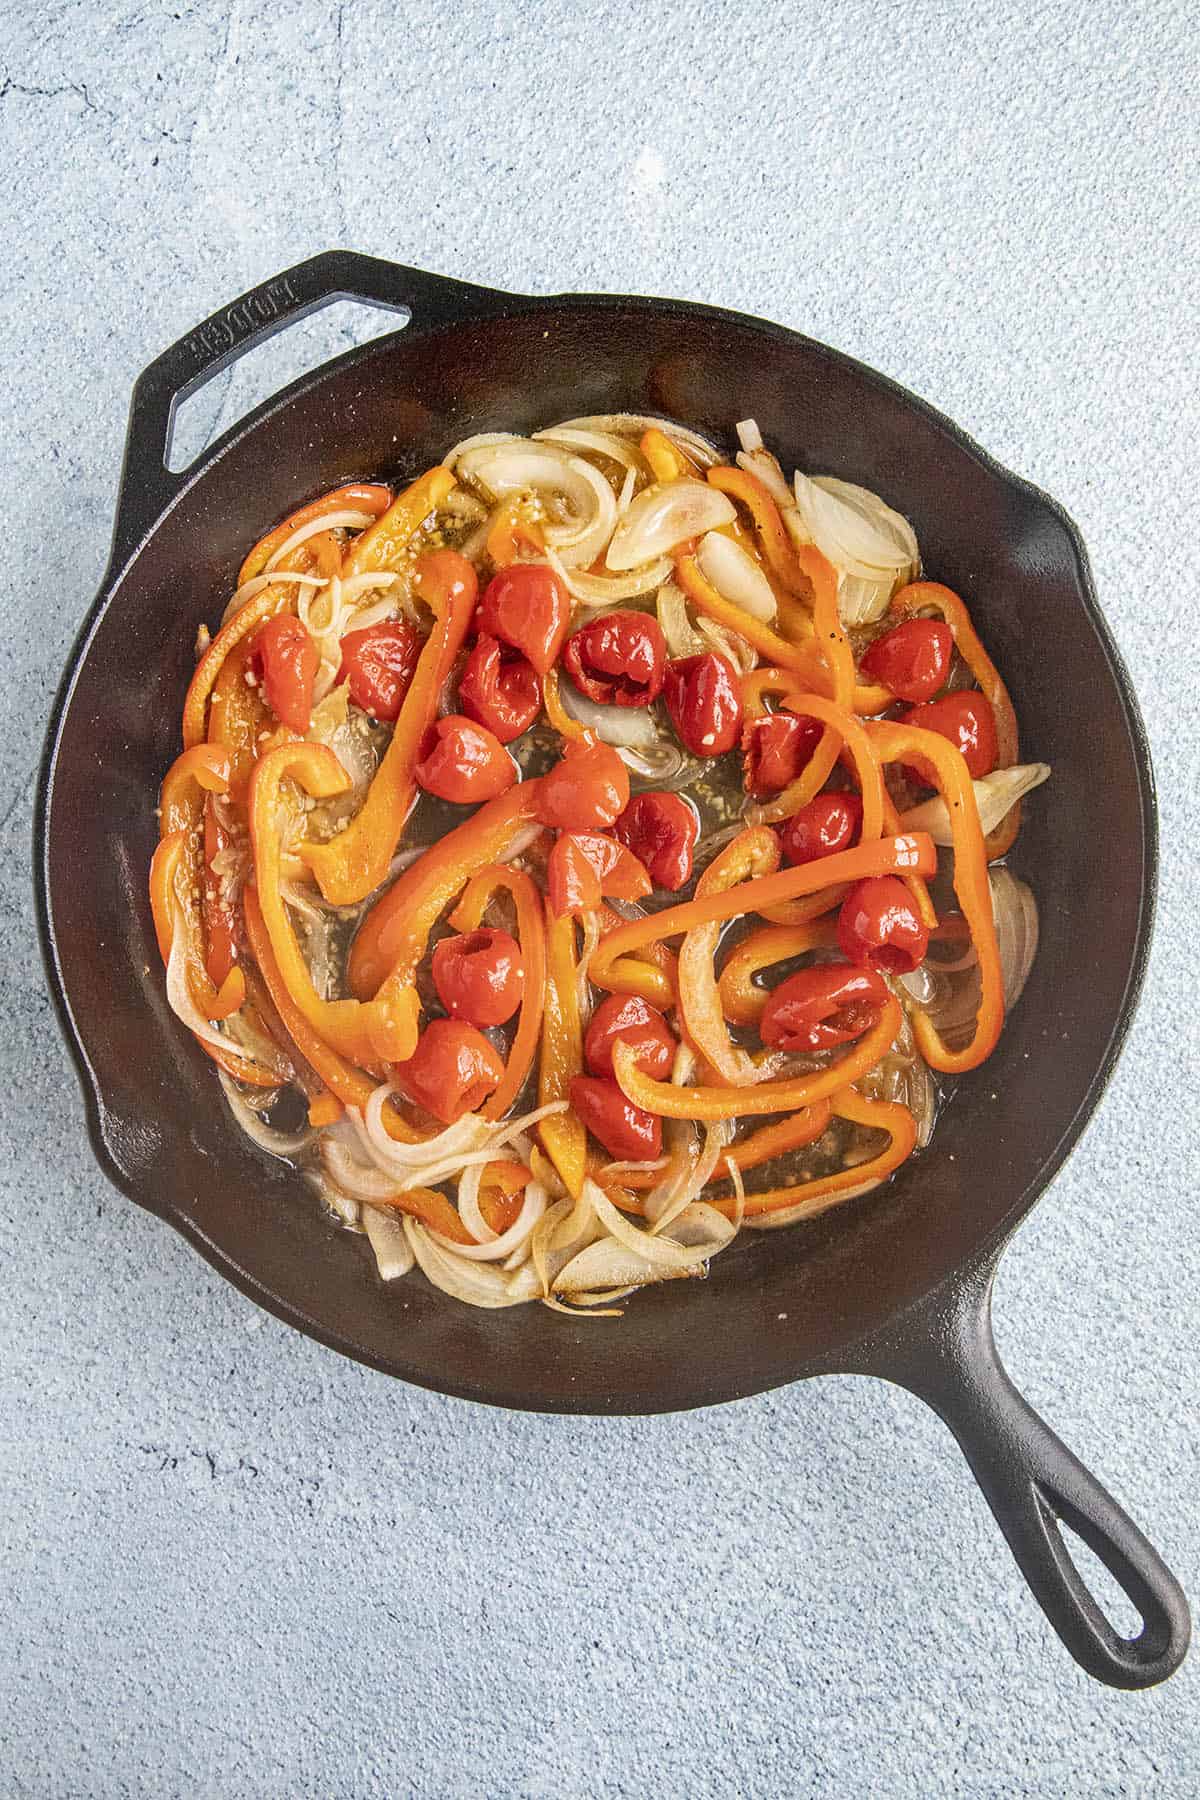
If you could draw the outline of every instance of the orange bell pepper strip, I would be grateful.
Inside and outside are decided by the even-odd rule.
[[[217,814],[213,795],[208,794],[204,802],[203,845],[202,912],[206,952],[206,970],[215,988],[220,989],[238,960],[240,947],[238,934],[239,914],[237,905],[213,866],[216,859],[230,848],[230,839]]]
[[[357,1064],[344,1057],[315,1030],[286,983],[275,955],[255,888],[247,887],[243,896],[245,925],[249,945],[271,1000],[279,1014],[283,1026],[301,1054],[341,1107],[352,1106],[363,1109],[380,1083]],[[409,1143],[422,1141],[426,1134],[408,1125],[394,1107],[385,1107],[382,1116],[386,1132],[398,1141]]]
[[[937,914],[926,883],[920,875],[905,873],[901,878],[914,900],[920,919],[932,934],[938,923]],[[900,829],[899,819],[894,802],[885,786],[883,795],[884,803],[883,831],[885,835],[895,835]]]
[[[208,703],[218,677],[228,658],[237,647],[250,639],[262,623],[280,613],[295,608],[296,583],[273,580],[248,600],[221,627],[197,663],[185,696],[182,720],[182,734],[185,748],[201,743],[206,735]],[[316,580],[316,555],[308,541],[297,547],[287,560],[287,572],[310,574]]]
[[[271,558],[295,531],[316,519],[334,512],[351,511],[369,514],[376,518],[386,510],[392,499],[391,491],[387,487],[375,484],[350,484],[332,490],[293,512],[257,542],[242,563],[238,577],[239,588],[263,572]]]
[[[546,947],[541,895],[528,875],[507,865],[494,864],[473,875],[449,921],[461,933],[480,927],[488,905],[497,890],[508,889],[516,911],[517,935],[525,970],[519,1018],[506,1065],[505,1076],[482,1109],[486,1118],[499,1121],[515,1102],[530,1072],[541,1033],[546,984]]]
[[[481,1178],[478,1199],[479,1211],[486,1224],[500,1236],[515,1223],[521,1210],[524,1190],[532,1179],[531,1171],[525,1165],[509,1160],[499,1160],[486,1165]]]
[[[500,860],[508,852],[518,832],[533,821],[539,782],[535,779],[521,783],[480,807],[452,831],[429,847],[397,879],[368,912],[352,944],[348,968],[350,991],[363,1000],[382,994],[386,984],[394,989],[413,982],[427,949],[430,932],[443,911],[453,903],[475,873]]]
[[[245,679],[252,657],[251,639],[246,638],[236,645],[224,662],[213,684],[208,711],[207,736],[208,744],[223,748],[228,754],[230,766],[229,791],[236,805],[244,805],[245,789],[265,737],[273,731],[275,722],[264,701],[259,687],[249,685]]]
[[[664,1012],[675,1007],[677,991],[677,959],[664,943],[655,943],[649,947],[645,960],[631,957],[618,959],[598,974],[592,961],[588,970],[588,980],[606,991],[637,995]],[[596,912],[602,940],[627,922],[610,908],[601,905]]]
[[[570,1098],[570,1080],[583,1072],[583,1032],[578,1000],[575,920],[569,915],[555,916],[546,905],[547,977],[539,1075],[539,1107]],[[537,1128],[543,1146],[572,1197],[579,1198],[587,1167],[587,1135],[585,1126],[573,1110],[541,1120]]]
[[[864,1192],[892,1175],[912,1153],[916,1143],[916,1123],[910,1111],[900,1104],[867,1100],[850,1086],[834,1094],[830,1107],[837,1116],[888,1133],[889,1143],[867,1162],[794,1185],[746,1195],[744,1217],[754,1217],[802,1206],[804,1217],[813,1216]],[[735,1216],[736,1202],[727,1198],[710,1202],[729,1217]]]
[[[753,816],[762,823],[775,823],[791,817],[820,791],[844,747],[853,765],[863,803],[861,842],[875,841],[881,834],[886,796],[878,758],[861,720],[843,703],[834,702],[818,694],[800,692],[793,689],[783,694],[786,709],[817,720],[827,727],[821,742],[800,775],[768,803],[759,806]],[[833,756],[825,768],[822,750],[826,739],[833,739]]]
[[[691,1045],[720,1079],[738,1087],[757,1082],[758,1068],[746,1050],[732,1043],[722,1009],[714,962],[722,924],[717,920],[692,927],[685,935],[679,952],[678,975],[679,1006]],[[697,902],[725,894],[755,878],[773,875],[779,864],[781,851],[778,835],[766,827],[744,830],[707,866],[694,891]]]
[[[967,607],[958,595],[940,583],[917,581],[903,588],[892,600],[890,611],[900,621],[933,610],[950,626],[958,650],[978,685],[991,704],[995,717],[998,767],[1011,767],[1019,761],[1019,738],[1017,717],[1006,685],[976,632]],[[1020,828],[1021,802],[1015,804],[986,839],[988,860],[992,862],[1008,852]]]
[[[562,703],[559,690],[557,669],[552,668],[542,676],[543,705],[548,721],[554,730],[565,740],[575,742],[590,742],[594,735],[566,711]]]
[[[615,1078],[628,1099],[652,1113],[669,1118],[709,1121],[786,1112],[814,1105],[865,1074],[887,1053],[900,1029],[902,1020],[900,1005],[890,994],[875,1025],[853,1044],[837,1062],[818,1071],[793,1078],[735,1087],[679,1086],[652,1078],[638,1067],[636,1048],[618,1039],[612,1051]]]
[[[186,872],[184,853],[186,833],[178,830],[161,839],[152,858],[149,881],[149,895],[157,944],[165,966],[170,959],[176,929],[184,930],[189,984],[190,988],[193,962],[200,959],[199,946],[182,899],[185,883],[181,878]],[[291,1078],[292,1068],[281,1059],[279,1066],[269,1069],[231,1042],[227,1051],[198,1038],[204,1052],[237,1079],[253,1086],[272,1088]],[[240,967],[236,972],[244,997],[246,980]]]
[[[799,1110],[786,1118],[760,1128],[724,1153],[720,1161],[727,1172],[734,1167],[741,1173],[808,1145],[820,1137],[827,1127],[832,1113],[832,1102],[826,1099]]]
[[[485,551],[496,569],[509,567],[518,561],[523,551],[541,554],[545,552],[545,536],[540,524],[523,516],[523,501],[518,497],[503,504],[486,536]]]
[[[218,989],[208,972],[208,947],[205,942],[202,896],[207,872],[205,857],[205,796],[227,791],[230,773],[230,757],[222,747],[200,744],[182,753],[164,777],[160,797],[160,829],[163,839],[178,839],[177,866],[174,857],[171,879],[186,931],[188,986],[198,1010],[209,1020],[222,1020],[240,1009],[245,999],[245,984],[241,969],[229,967]],[[170,907],[163,916],[171,918]]]
[[[777,504],[763,482],[750,471],[734,465],[717,465],[707,471],[707,481],[720,491],[743,504],[749,512],[768,568],[786,592],[806,601],[811,598],[814,584],[812,570],[801,557],[786,530]]]
[[[932,767],[950,818],[954,857],[954,888],[975,948],[981,977],[981,997],[971,1041],[959,1052],[948,1050],[925,1010],[914,1011],[913,1028],[920,1052],[931,1067],[947,1073],[960,1073],[980,1065],[994,1049],[1004,1023],[1004,998],[1002,974],[998,953],[986,850],[972,781],[959,749],[938,734],[907,725],[873,722],[866,727],[884,762],[912,760],[919,756]]]
[[[722,969],[719,981],[720,999],[725,1016],[732,1024],[753,1025],[758,1024],[769,997],[769,990],[756,984],[754,977],[763,969],[804,954],[813,949],[835,947],[837,940],[836,925],[831,919],[820,918],[798,925],[767,925],[752,932],[735,947]]]
[[[298,852],[313,874],[327,902],[350,906],[364,899],[383,881],[398,844],[415,794],[415,768],[426,732],[435,720],[441,690],[471,622],[477,593],[475,569],[455,551],[439,550],[422,557],[414,584],[435,613],[432,630],[422,649],[386,751],[369,786],[363,805],[345,829],[326,844],[306,842]]]
[[[693,554],[676,556],[675,573],[678,584],[697,610],[721,625],[740,634],[761,654],[775,664],[792,669],[800,680],[798,685],[810,685],[823,671],[824,663],[809,645],[797,645],[782,637],[762,621],[719,593],[703,574]]]
[[[808,864],[744,882],[725,893],[681,903],[629,922],[602,938],[588,971],[598,986],[606,985],[602,977],[616,962],[664,938],[690,930],[693,926],[764,911],[833,883],[849,883],[872,876],[910,871],[930,875],[936,868],[936,849],[928,833],[911,833],[864,844]]]
[[[397,1005],[390,1001],[324,1000],[315,990],[280,891],[282,852],[281,836],[282,782],[289,778],[315,799],[331,798],[350,787],[350,778],[334,753],[323,745],[298,741],[273,749],[256,764],[249,788],[249,823],[259,907],[284,987],[314,1032],[347,1060],[374,1073],[386,1062],[405,1060],[415,1047],[419,1009],[415,993],[402,997]]]
[[[639,450],[649,467],[656,483],[664,483],[686,477],[703,479],[703,473],[697,464],[672,440],[659,427],[649,427],[639,441]]]
[[[374,523],[361,532],[346,552],[342,572],[344,579],[370,572],[398,572],[402,567],[409,544],[422,525],[439,507],[459,483],[451,471],[439,464],[424,473],[398,496]]]
[[[369,1204],[376,1207],[405,1213],[453,1243],[473,1245],[475,1240],[465,1226],[455,1208],[444,1194],[435,1189],[417,1187],[374,1199]]]

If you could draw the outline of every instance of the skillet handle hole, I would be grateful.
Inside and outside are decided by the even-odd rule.
[[[1116,1636],[1132,1644],[1145,1630],[1146,1620],[1121,1583],[1081,1535],[1058,1515],[1049,1496],[1043,1493],[1043,1503],[1049,1507],[1053,1515],[1052,1528],[1056,1530],[1066,1556]]]

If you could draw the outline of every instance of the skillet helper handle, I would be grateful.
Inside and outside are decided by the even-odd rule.
[[[874,1370],[904,1385],[930,1404],[954,1433],[1037,1601],[1071,1654],[1094,1678],[1118,1688],[1142,1689],[1167,1679],[1182,1663],[1191,1637],[1188,1603],[1176,1579],[1134,1522],[1017,1392],[999,1360],[991,1328],[993,1262],[951,1294],[939,1310],[933,1339],[926,1324],[890,1348],[900,1356],[888,1367],[875,1359]],[[1142,1630],[1129,1640],[1115,1632],[1072,1559],[1058,1526],[1060,1520],[1073,1530],[1103,1562],[1142,1616]]]
[[[133,391],[113,540],[113,565],[123,562],[185,484],[189,472],[172,472],[167,466],[173,420],[180,402],[230,363],[301,318],[339,299],[355,299],[404,313],[417,331],[502,310],[511,297],[496,291],[350,251],[324,252],[275,276],[221,309],[161,354],[140,376]]]

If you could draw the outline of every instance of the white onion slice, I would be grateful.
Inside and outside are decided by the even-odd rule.
[[[583,695],[567,679],[559,683],[559,694],[564,710],[571,716],[610,745],[644,751],[652,751],[661,742],[661,734],[650,709],[646,707],[626,707],[598,703]]]
[[[688,476],[650,487],[635,498],[612,534],[605,557],[606,567],[618,572],[630,570],[664,555],[686,540],[733,521],[736,515],[729,497],[707,484]]]
[[[615,433],[556,426],[531,433],[532,441],[560,444],[574,452],[598,454],[618,463],[637,474],[642,466],[637,453],[622,436]]]
[[[703,616],[697,623],[698,629],[708,648],[713,649],[730,663],[738,674],[746,675],[758,666],[758,655],[752,644],[742,634]]]
[[[499,445],[523,442],[517,434],[498,432],[486,432],[471,435],[455,444],[442,460],[444,465],[453,472],[462,457],[476,450],[493,448]]]
[[[763,449],[763,441],[760,429],[754,419],[747,419],[737,423],[735,429],[742,452],[752,453]]]
[[[295,1133],[285,1133],[268,1125],[239,1091],[235,1083],[224,1069],[218,1069],[218,1076],[231,1110],[241,1130],[252,1142],[272,1156],[285,1160],[291,1160],[302,1153],[314,1140],[316,1133],[310,1126]]]
[[[463,476],[478,483],[492,498],[499,499],[510,494],[532,491],[558,493],[565,497],[571,517],[569,524],[542,522],[546,541],[569,567],[587,566],[598,556],[612,534],[617,518],[616,496],[606,478],[588,462],[552,444],[520,439],[469,451],[460,458]],[[649,559],[637,556],[627,567]]]
[[[221,1034],[200,1012],[193,999],[187,977],[185,934],[181,913],[175,909],[173,936],[165,974],[165,989],[168,1002],[178,1018],[200,1040],[242,1061],[253,1062],[257,1060],[241,1049],[229,1036]],[[280,1072],[281,1081],[287,1078]]]
[[[310,589],[314,592],[327,584],[326,580],[296,571],[279,571],[270,575],[260,575],[252,578],[236,590],[227,603],[222,616],[221,625],[230,621],[251,599],[271,585],[282,582],[295,583],[304,591]]]
[[[503,1260],[524,1243],[545,1212],[547,1204],[546,1189],[537,1182],[529,1182],[525,1188],[522,1206],[517,1218],[509,1229],[499,1236],[473,1245],[457,1244],[430,1227],[430,1235],[439,1244],[457,1258],[475,1262],[495,1262]]]
[[[698,1265],[725,1246],[733,1231],[721,1214],[714,1214],[725,1228],[724,1235],[715,1236],[713,1240],[686,1245],[680,1242],[677,1234],[682,1218],[676,1221],[671,1233],[657,1236],[633,1226],[596,1183],[585,1180],[584,1187],[597,1218],[613,1237],[656,1270],[680,1273],[695,1273]]]
[[[786,520],[790,514],[797,523],[799,518],[793,491],[789,486],[777,458],[761,446],[750,450],[743,448],[737,455],[736,460],[739,466],[758,477],[776,502]],[[808,542],[812,540],[804,535],[801,527],[801,535],[797,538],[793,532],[795,542]]]
[[[702,653],[706,644],[692,625],[687,609],[687,602],[684,593],[673,580],[667,580],[658,590],[656,605],[658,618],[671,658],[679,658]]]
[[[621,575],[601,576],[566,567],[554,549],[548,546],[546,560],[566,586],[571,596],[587,607],[599,607],[613,605],[647,594],[667,579],[671,572],[670,559],[663,557]]]
[[[391,1281],[408,1273],[414,1265],[414,1256],[404,1231],[402,1219],[395,1214],[367,1205],[362,1208],[361,1223],[375,1256],[380,1277],[385,1281]]]
[[[559,431],[566,429],[584,429],[640,438],[647,429],[657,428],[684,449],[705,468],[721,461],[720,453],[710,442],[695,432],[672,421],[654,416],[625,413],[585,416],[564,421],[552,429]]]
[[[773,622],[778,611],[774,592],[760,565],[734,540],[721,532],[711,531],[702,539],[697,555],[699,566],[706,578],[724,598],[739,606],[754,618],[767,623]]]
[[[1039,923],[1036,901],[1030,888],[1003,865],[993,867],[989,872],[998,949],[1004,985],[1006,1013],[1015,1006],[1026,984],[1037,950],[1039,935]]]
[[[271,573],[288,554],[306,540],[325,531],[340,528],[359,530],[373,523],[375,514],[348,509],[331,512],[306,522],[280,544],[264,566],[264,572]]]
[[[999,769],[973,782],[981,829],[985,837],[994,831],[1015,804],[1049,778],[1052,767],[1042,762]],[[954,841],[946,802],[940,794],[904,812],[901,822],[904,831],[927,831],[937,845],[948,846]]]
[[[523,1303],[538,1297],[541,1286],[532,1265],[528,1264],[509,1276],[487,1265],[477,1265],[446,1250],[425,1227],[407,1215],[402,1222],[406,1238],[422,1271],[432,1284],[453,1297],[478,1307],[496,1309]]]

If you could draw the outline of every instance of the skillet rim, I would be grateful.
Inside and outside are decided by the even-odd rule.
[[[453,282],[467,297],[455,316],[423,326],[417,320],[359,345],[301,375],[239,419],[178,476],[176,491],[127,548],[119,548],[123,513],[128,501],[129,441],[115,502],[113,546],[94,599],[74,639],[50,710],[34,798],[33,869],[39,944],[55,1012],[83,1093],[87,1133],[95,1159],[108,1180],[133,1202],[170,1224],[217,1272],[273,1316],[352,1360],[435,1393],[512,1410],[584,1416],[643,1416],[728,1403],[817,1375],[852,1369],[871,1340],[940,1305],[939,1296],[966,1288],[982,1269],[993,1270],[1009,1239],[1072,1155],[1103,1097],[1129,1033],[1144,982],[1151,947],[1159,868],[1157,800],[1148,735],[1128,669],[1099,603],[1080,529],[1059,500],[1003,464],[938,408],[871,366],[806,334],[761,317],[703,303],[640,295],[577,293],[535,296]],[[324,381],[390,350],[402,336],[421,342],[499,318],[592,307],[709,319],[795,346],[841,367],[923,416],[995,481],[1028,502],[1061,528],[1072,559],[1078,599],[1102,649],[1120,706],[1136,771],[1142,833],[1142,874],[1136,936],[1119,1005],[1085,1093],[1034,1177],[1019,1191],[1002,1216],[953,1268],[826,1354],[818,1354],[768,1380],[707,1386],[681,1399],[623,1393],[611,1403],[534,1400],[506,1383],[436,1381],[374,1354],[278,1296],[175,1208],[143,1193],[117,1162],[103,1134],[104,1095],[75,1022],[58,955],[49,876],[49,827],[56,770],[72,698],[98,627],[118,587],[171,513],[240,440]]]

